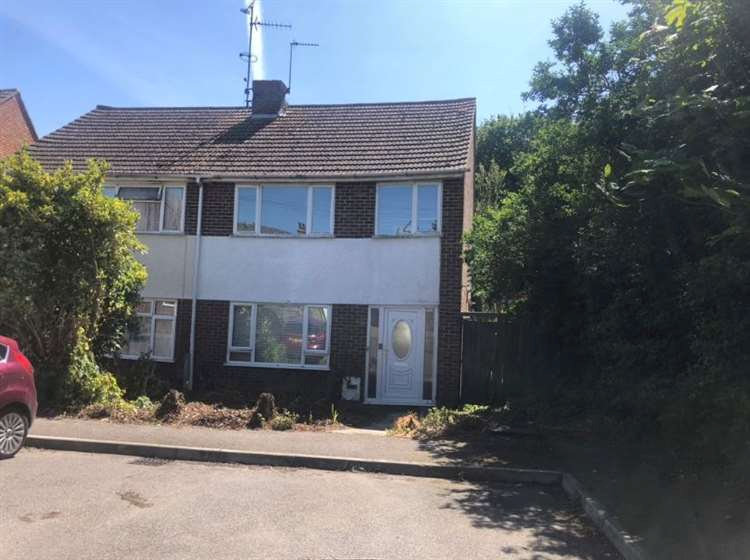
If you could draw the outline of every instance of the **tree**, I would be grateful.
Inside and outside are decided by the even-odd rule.
[[[746,343],[750,302],[750,89],[749,11],[745,0],[632,0],[628,19],[614,24],[606,37],[595,15],[580,3],[553,23],[552,48],[556,59],[536,65],[526,98],[539,102],[530,139],[522,142],[502,117],[479,127],[477,152],[486,162],[476,177],[482,203],[466,242],[474,299],[481,306],[504,313],[510,321],[522,317],[559,343],[559,381],[538,413],[581,414],[636,430],[657,427],[668,441],[685,448],[702,447],[705,458],[728,458],[737,444],[750,438],[750,352]],[[723,430],[733,437],[715,437]],[[506,161],[507,169],[491,162]]]
[[[145,268],[135,259],[134,253],[143,249],[135,234],[137,215],[127,203],[104,195],[102,190],[107,164],[91,161],[84,172],[77,174],[69,163],[51,174],[24,152],[0,162],[0,253],[4,262],[0,274],[0,331],[17,339],[37,370],[41,398],[48,400],[81,397],[81,383],[97,372],[95,359],[118,348],[123,339],[146,276]]]

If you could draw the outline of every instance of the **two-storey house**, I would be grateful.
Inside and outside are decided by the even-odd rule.
[[[137,231],[149,252],[141,257],[149,273],[138,314],[140,326],[121,353],[126,360],[149,354],[164,374],[197,390],[227,389],[325,395],[345,378],[365,402],[418,405],[456,401],[460,387],[460,309],[467,304],[466,276],[462,261],[462,233],[470,224],[473,208],[475,101],[471,99],[422,102],[337,105],[286,105],[283,82],[255,81],[253,107],[147,108],[99,107],[32,145],[31,154],[50,170],[71,159],[76,167],[83,167],[87,158],[103,158],[111,164],[107,193],[131,202],[140,215]]]

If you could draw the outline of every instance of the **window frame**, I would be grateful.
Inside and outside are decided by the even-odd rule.
[[[150,313],[136,312],[136,317],[149,317],[151,321],[150,330],[149,350],[148,354],[150,360],[158,362],[173,363],[176,343],[176,327],[179,302],[177,299],[165,298],[142,298],[140,302],[150,302]],[[169,320],[172,322],[171,337],[170,357],[156,356],[153,355],[156,332],[155,324],[157,319],[164,320]],[[174,304],[174,315],[165,315],[156,313],[157,306],[156,301],[171,303]],[[133,360],[137,360],[147,353],[137,355],[120,353],[119,357],[124,359]]]
[[[114,193],[111,196],[119,200],[119,193],[121,188],[138,188],[159,189],[160,196],[159,199],[159,230],[136,231],[136,234],[153,234],[176,235],[184,234],[186,210],[187,204],[187,185],[184,183],[164,183],[154,184],[132,183],[119,183],[117,184],[105,184],[104,190],[114,189]],[[178,188],[182,190],[182,205],[179,228],[175,230],[169,229],[164,229],[164,223],[166,200],[166,188]]]
[[[433,237],[440,236],[442,232],[442,213],[443,183],[440,179],[435,181],[421,180],[419,181],[389,182],[381,182],[376,184],[375,203],[375,218],[374,237],[388,238]],[[408,232],[397,234],[378,233],[380,222],[379,214],[380,204],[380,193],[382,187],[400,187],[411,187],[412,191],[411,206],[411,216],[410,229]],[[437,186],[437,231],[422,232],[418,231],[418,194],[420,186]]]
[[[249,302],[234,302],[230,302],[229,313],[229,323],[227,341],[227,349],[225,362],[227,365],[248,366],[254,362],[255,358],[255,336],[257,312],[257,304]],[[251,320],[249,334],[249,347],[239,346],[233,346],[232,342],[234,325],[234,311],[235,307],[251,307]],[[232,360],[230,356],[234,352],[248,352],[251,357],[251,361],[242,361]]]
[[[335,184],[326,183],[322,184],[304,183],[288,183],[278,184],[272,183],[258,184],[235,184],[233,222],[233,235],[244,237],[293,238],[329,238],[334,236],[335,226],[335,201],[336,191]],[[273,233],[261,233],[261,218],[263,195],[263,190],[270,188],[291,188],[306,188],[306,231],[305,235]],[[313,207],[313,192],[314,188],[331,188],[330,217],[330,233],[312,233]],[[254,188],[256,192],[255,211],[255,231],[250,232],[238,230],[239,206],[239,191],[244,188]]]
[[[231,301],[229,308],[229,313],[227,337],[227,348],[225,356],[225,365],[239,367],[278,369],[296,369],[326,371],[330,371],[331,342],[332,304],[302,304],[304,303]],[[302,330],[302,343],[300,351],[300,363],[281,363],[257,362],[255,350],[258,308],[264,305],[274,305],[278,306],[303,307]],[[309,308],[327,308],[326,341],[326,350],[307,350],[307,344]],[[238,306],[251,306],[250,347],[232,346],[232,338],[234,326],[234,308]],[[328,356],[328,364],[322,365],[304,363],[305,356]],[[243,361],[231,360],[229,355],[233,352],[250,352],[251,360],[247,362]]]

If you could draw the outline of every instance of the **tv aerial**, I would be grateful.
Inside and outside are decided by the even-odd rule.
[[[290,42],[289,57],[289,61],[288,82],[287,86],[288,92],[291,92],[292,73],[292,69],[293,55],[295,47],[319,47],[319,43],[303,42],[299,42],[294,40]]]
[[[252,46],[253,32],[262,28],[277,29],[290,29],[293,27],[289,24],[267,21],[262,21],[256,18],[255,13],[255,4],[257,0],[251,0],[248,4],[246,8],[239,10],[248,16],[249,20],[248,47],[248,51],[239,54],[240,58],[247,62],[247,70],[246,77],[243,79],[245,83],[245,104],[248,108],[251,102],[250,93],[252,89],[252,64],[258,60],[257,56],[252,54]]]

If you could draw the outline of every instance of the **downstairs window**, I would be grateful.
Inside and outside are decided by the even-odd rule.
[[[227,359],[228,364],[263,367],[279,367],[321,369],[328,369],[330,349],[330,327],[331,307],[324,305],[281,304],[263,303],[233,303],[230,305]]]
[[[137,327],[129,333],[127,339],[120,356],[129,359],[137,359],[146,356],[158,361],[174,361],[174,347],[177,300],[143,299],[136,310]]]

